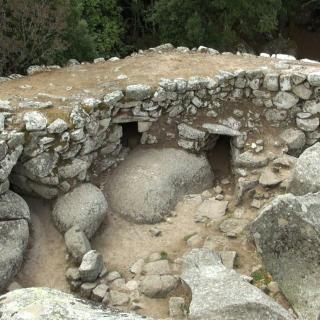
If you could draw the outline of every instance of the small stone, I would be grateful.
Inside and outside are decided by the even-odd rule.
[[[186,304],[184,298],[180,297],[171,297],[169,300],[169,314],[171,318],[176,319],[186,319],[188,312]]]
[[[196,234],[192,236],[187,240],[187,245],[191,248],[199,248],[201,247],[203,243],[203,239],[200,235]]]
[[[261,207],[261,202],[258,200],[254,199],[251,204],[251,207],[258,209],[262,208]]]
[[[66,278],[71,281],[76,281],[80,280],[80,273],[78,268],[77,268],[71,267],[73,268],[68,268],[66,272]]]
[[[238,235],[243,232],[246,226],[248,225],[249,221],[245,219],[240,219],[231,218],[224,220],[219,226],[220,231],[226,234],[233,234],[237,236]]]
[[[52,134],[54,133],[59,134],[67,130],[69,126],[68,125],[63,119],[58,118],[52,122],[48,127],[48,132]]]
[[[157,260],[159,261],[150,262],[144,265],[143,269],[143,273],[149,275],[161,275],[170,274],[171,271],[170,268],[168,260]]]
[[[223,200],[224,200],[224,195],[220,194],[218,194],[215,198],[215,199],[220,201]]]
[[[221,260],[223,264],[226,268],[233,269],[234,267],[235,261],[237,256],[237,252],[235,251],[221,251],[220,254]]]
[[[219,219],[223,217],[226,213],[226,212],[228,205],[228,201],[220,201],[213,198],[209,198],[209,199],[204,200],[202,204],[198,207],[197,212],[197,216],[200,217],[204,217],[210,219]]]
[[[206,191],[202,192],[201,197],[205,199],[213,197],[212,196],[212,195],[210,191],[208,190],[204,190]]]
[[[145,263],[144,259],[140,259],[138,260],[131,266],[130,271],[130,272],[134,274],[139,275],[142,273],[143,267]]]
[[[121,278],[121,274],[117,271],[112,271],[108,273],[107,278],[106,278],[108,282],[111,282],[117,279],[120,279]]]
[[[113,306],[121,306],[125,305],[129,302],[129,298],[128,294],[118,291],[114,290],[111,290],[110,293],[110,304]]]
[[[153,237],[159,237],[161,235],[162,231],[159,229],[157,228],[159,227],[154,227],[149,230],[149,231]]]
[[[101,254],[94,250],[91,250],[84,255],[80,266],[79,269],[80,274],[81,278],[83,281],[92,282],[96,280],[101,272],[103,268],[104,262],[103,264],[103,259]]]
[[[111,284],[110,284],[112,289],[119,290],[124,290],[126,289],[125,285],[126,285],[125,279],[121,278],[120,278],[118,279],[117,279],[111,282]]]
[[[221,194],[223,192],[223,188],[222,190],[221,186],[217,185],[219,186],[217,186],[214,188],[214,192],[217,194]]]
[[[138,289],[139,285],[138,281],[134,280],[131,280],[127,282],[125,286],[126,286],[126,289],[130,291],[134,291],[134,290]]]
[[[67,249],[70,254],[75,261],[80,263],[84,255],[91,250],[91,246],[89,241],[84,233],[78,226],[74,226],[66,232],[64,237]]]
[[[283,181],[283,179],[279,177],[269,168],[265,168],[262,172],[262,173],[259,179],[259,183],[264,187],[270,187],[275,186],[279,184]]]
[[[109,288],[106,284],[99,284],[93,289],[92,294],[92,300],[94,301],[101,302],[106,294]]]
[[[271,281],[267,286],[270,292],[274,294],[276,294],[280,292],[280,290],[277,282],[273,281]]]
[[[174,276],[170,275],[162,275],[164,276],[156,275],[148,275],[143,278],[140,284],[139,288],[140,292],[148,297],[153,298],[162,298],[166,297],[168,293],[175,289],[178,283],[177,279]]]
[[[309,132],[315,131],[319,126],[319,118],[303,119],[297,118],[296,120],[298,128],[299,128],[304,131]]]
[[[226,178],[225,178],[221,180],[221,184],[223,185],[227,185],[230,184],[230,180]]]
[[[47,119],[42,113],[35,111],[31,112],[29,112],[25,113],[23,119],[25,123],[27,132],[28,131],[40,131],[46,129],[47,125]]]
[[[80,288],[80,293],[81,297],[86,298],[84,299],[89,299],[91,296],[93,290],[97,285],[97,283],[95,282],[86,282],[82,284]]]

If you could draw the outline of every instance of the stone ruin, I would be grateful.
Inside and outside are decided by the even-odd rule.
[[[154,198],[144,189],[137,196],[134,184],[126,192],[127,202],[123,200],[122,190],[130,183],[131,171],[123,181],[116,176],[109,185],[110,199],[106,203],[101,191],[90,183],[103,172],[113,170],[130,156],[129,149],[138,144],[149,150],[163,148],[180,149],[198,159],[212,151],[221,139],[227,139],[226,152],[230,153],[235,187],[235,202],[237,207],[258,185],[268,189],[274,187],[294,193],[270,200],[255,197],[251,205],[262,211],[248,228],[267,269],[278,283],[292,310],[287,311],[238,275],[221,264],[220,257],[208,249],[194,249],[181,260],[181,278],[162,271],[169,267],[165,259],[145,264],[149,268],[162,270],[144,278],[140,284],[141,293],[151,298],[167,296],[170,291],[182,286],[193,297],[186,307],[187,299],[171,298],[170,315],[175,318],[203,319],[295,319],[314,319],[320,311],[319,249],[320,217],[316,208],[320,205],[316,192],[320,192],[317,159],[313,154],[319,151],[320,65],[312,61],[299,61],[290,56],[282,55],[257,57],[245,54],[239,58],[248,60],[248,68],[239,70],[220,71],[210,77],[196,74],[191,78],[160,79],[158,86],[142,83],[130,84],[96,95],[85,94],[63,100],[50,96],[37,100],[24,97],[22,88],[18,103],[8,94],[0,94],[0,240],[0,289],[6,289],[21,266],[28,242],[30,217],[28,206],[19,195],[30,195],[50,200],[57,199],[52,215],[56,227],[64,234],[67,248],[78,265],[66,272],[73,290],[82,289],[82,297],[105,303],[113,299],[129,299],[123,295],[111,297],[105,284],[89,284],[108,274],[101,253],[91,249],[90,241],[104,219],[109,206],[134,222],[153,223],[163,220],[182,195],[201,192],[212,187],[213,173],[200,160],[195,169],[188,169],[188,164],[196,162],[193,158],[187,160],[176,151],[172,158],[181,169],[182,181],[177,176],[165,182],[167,203],[157,204],[157,197],[163,185],[156,189]],[[54,292],[26,289],[27,298],[19,297],[18,291],[10,292],[0,299],[0,319],[23,319],[19,314],[11,318],[7,314],[15,310],[10,299],[20,299],[21,309],[28,308],[28,296],[48,298],[52,305],[57,304]],[[212,49],[201,47],[195,52],[182,48],[175,49],[168,45],[137,54],[168,54],[218,56],[222,59],[233,57],[229,52],[221,54]],[[22,78],[17,75],[1,79],[0,89],[21,79],[34,79],[46,71],[48,86],[58,67],[29,67],[29,76]],[[70,310],[70,319],[86,319],[87,306],[83,306],[83,316],[61,304],[61,313]],[[279,174],[282,168],[293,166],[297,161],[292,177],[288,180]],[[97,308],[95,318],[122,319],[121,315],[108,315]],[[261,68],[250,68],[250,58],[261,62]],[[95,60],[96,68],[103,64],[111,64],[118,59],[106,61]],[[168,169],[163,173],[169,177],[175,174]],[[74,61],[67,69],[80,67]],[[146,179],[145,183],[154,186],[155,181]],[[200,175],[199,186],[194,187],[194,182]],[[215,213],[206,213],[206,218],[211,219]],[[313,153],[304,160],[303,156],[306,152]],[[150,196],[146,211],[144,200]],[[304,173],[305,164],[307,160],[308,173]],[[134,63],[137,55],[128,58]]]

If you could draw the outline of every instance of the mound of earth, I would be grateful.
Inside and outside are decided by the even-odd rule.
[[[198,193],[212,186],[214,177],[209,163],[205,156],[197,156],[186,151],[170,148],[160,149],[145,149],[139,148],[132,152],[110,175],[107,179],[106,186],[107,197],[110,205],[113,210],[129,219],[139,223],[156,223],[162,220],[167,213],[175,206],[179,197],[185,194]]]
[[[75,298],[71,295],[56,290],[45,288],[32,288],[28,289],[16,290],[0,297],[0,312],[1,320],[44,320],[61,320],[65,319],[72,320],[86,320],[90,319],[101,320],[119,320],[123,319],[128,320],[133,320],[144,319],[137,315],[120,313],[114,310],[109,310],[88,301]]]
[[[87,183],[79,186],[69,193],[58,198],[52,212],[52,216],[55,224],[59,231],[63,233],[67,232],[71,227],[78,226],[86,235],[89,239],[93,236],[99,227],[105,216],[108,208],[107,202],[103,194],[100,189],[91,184]]]
[[[299,319],[316,319],[320,311],[320,269],[319,265],[320,259],[320,193],[310,194],[302,196],[296,196],[289,194],[279,196],[273,200],[270,204],[263,208],[260,214],[252,224],[251,232],[257,247],[262,256],[264,264],[273,277],[278,283],[281,290],[299,316]]]
[[[11,191],[9,191],[0,196],[0,291],[6,288],[12,278],[16,275],[20,268],[22,263],[24,254],[27,248],[29,237],[29,228],[28,223],[30,219],[30,214],[28,206],[24,200],[18,195]]]

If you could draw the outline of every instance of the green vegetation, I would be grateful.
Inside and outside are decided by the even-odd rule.
[[[0,0],[0,75],[25,71],[27,67],[33,64],[64,64],[70,57],[81,61],[90,60],[98,56],[109,57],[116,55],[123,56],[134,50],[150,47],[166,42],[170,42],[177,46],[193,46],[205,45],[221,50],[235,51],[241,49],[252,51],[260,49],[270,42],[290,44],[289,34],[292,25],[299,24],[310,30],[318,30],[320,26],[320,0],[267,0],[261,1],[247,0],[57,0]],[[282,51],[287,48],[280,47]]]
[[[253,279],[253,284],[259,287],[260,287],[263,285],[267,285],[272,281],[272,277],[270,275],[265,269],[261,268],[261,269],[254,271],[251,275]]]

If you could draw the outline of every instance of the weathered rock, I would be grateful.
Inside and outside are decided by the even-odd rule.
[[[269,168],[265,168],[262,172],[259,179],[259,183],[264,187],[271,187],[275,186],[279,184],[284,180],[276,174]]]
[[[186,318],[188,314],[188,310],[184,298],[180,297],[171,297],[169,301],[169,314],[171,318],[176,319],[186,319]]]
[[[320,86],[320,72],[316,71],[316,72],[309,73],[307,78],[308,78],[309,83],[314,86]]]
[[[0,221],[4,221],[15,220],[23,219],[27,221],[30,221],[30,213],[29,208],[27,204],[24,199],[17,194],[9,190],[5,193],[1,195],[0,196]]]
[[[139,84],[137,85],[129,85],[126,89],[126,98],[128,99],[140,101],[151,97],[151,87],[148,85]]]
[[[296,121],[298,128],[299,128],[304,131],[309,132],[315,131],[319,126],[320,123],[319,118],[315,118],[305,119],[297,118]]]
[[[249,221],[245,219],[240,219],[231,218],[224,220],[219,227],[220,231],[224,233],[228,236],[230,236],[235,237],[243,231],[247,225],[248,225]]]
[[[148,297],[153,298],[162,298],[166,297],[168,293],[175,289],[178,284],[178,281],[174,276],[170,275],[148,275],[144,277],[143,277],[141,281],[139,289],[141,293],[142,293]]]
[[[299,99],[298,97],[290,93],[281,91],[273,98],[273,102],[276,107],[280,109],[289,109],[293,107],[298,103]]]
[[[28,222],[24,219],[16,219],[12,217],[13,220],[3,221],[5,220],[0,221],[0,292],[5,289],[12,279],[18,272],[21,266],[23,259],[24,254],[27,248],[29,236],[29,231]],[[1,310],[1,304],[0,306],[0,312]]]
[[[304,86],[306,85],[302,84],[301,84],[296,86],[292,88],[293,93],[302,99],[307,100],[311,97],[312,93],[312,90]]]
[[[54,133],[59,134],[67,130],[69,126],[68,125],[63,119],[57,118],[59,119],[54,120],[48,127],[47,129],[49,133],[53,134]]]
[[[255,176],[247,178],[241,177],[239,178],[236,185],[235,192],[236,204],[240,204],[242,201],[246,192],[253,189],[258,185],[259,181]]]
[[[198,208],[196,213],[199,218],[217,219],[221,219],[226,213],[226,212],[228,205],[228,201],[221,201],[217,200],[214,198],[208,198],[210,199],[205,199],[203,202]]]
[[[88,184],[83,184],[69,193],[58,198],[52,212],[52,216],[55,224],[60,232],[64,233],[72,227],[77,225],[86,235],[90,239],[98,229],[106,214],[108,207],[106,200],[102,192],[96,186],[86,183]]]
[[[237,252],[235,251],[222,251],[219,253],[221,260],[222,264],[227,268],[232,269],[234,268],[235,262],[237,256]]]
[[[59,158],[57,153],[52,153],[47,152],[43,153],[23,164],[24,168],[34,176],[37,177],[42,178],[47,176],[52,173],[53,169],[55,168]]]
[[[240,136],[243,134],[237,130],[234,129],[224,125],[218,124],[205,123],[202,127],[212,134],[223,135],[235,137],[236,136]]]
[[[78,226],[74,226],[67,231],[64,236],[66,246],[68,251],[74,260],[80,263],[84,255],[91,250],[91,246],[89,241],[84,233]]]
[[[320,148],[320,143],[316,143],[316,144],[306,149],[300,156],[296,162],[288,186],[287,191],[296,195],[303,195],[309,193],[314,193],[320,191],[320,172],[319,168]]]
[[[185,138],[193,140],[201,140],[205,138],[206,134],[205,132],[194,128],[187,125],[183,123],[182,123],[178,125],[178,127],[179,135]]]
[[[92,300],[99,302],[101,302],[106,294],[108,290],[109,289],[107,285],[103,284],[99,284],[98,286],[93,289],[92,294]]]
[[[35,111],[32,112],[28,112],[24,115],[23,119],[25,123],[27,132],[28,131],[38,131],[43,130],[46,128],[47,124],[47,119],[42,113]]]
[[[320,193],[315,193],[302,196],[295,196],[291,194],[281,195],[276,198],[267,206],[263,208],[259,215],[253,222],[251,228],[251,234],[254,239],[259,252],[261,253],[264,263],[267,269],[278,283],[281,290],[289,301],[301,319],[316,319],[319,313],[320,307],[320,280],[319,276],[320,268],[319,264],[320,248],[320,218],[319,214],[320,206]]]
[[[305,146],[306,141],[306,137],[304,132],[300,130],[296,129],[291,129],[291,128],[283,131],[280,135],[280,137],[285,143],[288,147],[288,153],[292,155],[298,155],[302,151],[304,146]]]
[[[198,193],[212,186],[213,176],[210,166],[206,158],[202,156],[196,156],[181,150],[173,149],[164,149],[160,150],[150,149],[137,149],[130,154],[112,173],[107,180],[106,189],[111,208],[116,212],[130,219],[140,223],[153,223],[161,221],[164,215],[168,213],[175,205],[179,197],[185,194],[194,193]],[[166,172],[165,176],[162,172]]]
[[[110,304],[113,306],[121,306],[127,304],[129,301],[129,295],[123,292],[122,292],[115,290],[111,290],[110,293]]]
[[[104,103],[106,103],[108,105],[114,105],[121,100],[124,96],[123,92],[120,90],[118,90],[111,93],[105,95],[104,99]]]
[[[147,275],[161,275],[170,274],[170,268],[168,260],[157,260],[159,261],[150,262],[144,265],[143,270],[143,272]]]
[[[276,320],[293,319],[289,313],[260,290],[242,279],[235,271],[225,268],[222,264],[218,255],[207,249],[194,249],[183,257],[183,267],[182,278],[190,288],[192,292],[192,300],[190,306],[189,318],[193,320],[235,320]]]
[[[95,281],[98,277],[102,270],[104,265],[103,260],[103,258],[101,254],[94,250],[91,250],[84,255],[80,266],[79,269],[80,276],[82,281],[87,282],[91,282]]]
[[[45,319],[48,320],[58,320],[62,319],[75,320],[86,320],[90,319],[99,320],[133,320],[148,319],[138,315],[121,313],[115,310],[109,310],[88,301],[82,300],[71,295],[56,290],[45,288],[32,288],[28,289],[16,290],[5,295],[1,296],[0,313],[2,315],[1,320],[25,320],[27,313],[28,319],[37,320]]]
[[[245,151],[237,156],[234,160],[234,162],[235,166],[253,169],[263,167],[267,165],[268,163],[268,158],[266,155],[262,154],[254,154],[249,151]]]
[[[68,179],[76,177],[76,176],[82,172],[87,170],[89,168],[90,164],[90,163],[87,162],[79,159],[73,159],[70,164],[67,164],[63,166],[59,166],[58,171],[59,176],[65,179]]]

